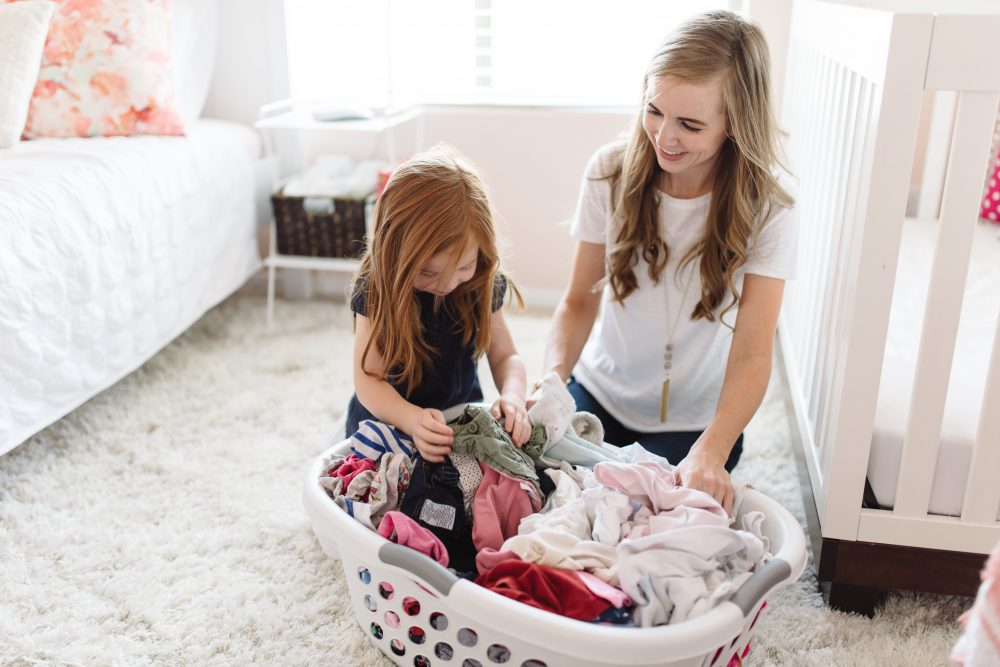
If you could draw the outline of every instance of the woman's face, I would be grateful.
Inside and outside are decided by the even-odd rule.
[[[662,188],[669,193],[692,197],[712,190],[709,179],[721,148],[727,137],[727,129],[721,79],[717,78],[708,83],[691,83],[667,76],[652,78],[648,84],[643,120],[644,130],[655,151],[658,164],[665,173]]]
[[[419,291],[424,291],[440,296],[446,296],[461,284],[471,279],[475,274],[478,257],[478,247],[472,243],[461,255],[454,271],[447,275],[447,269],[454,257],[453,252],[443,251],[436,254],[419,270],[414,282],[414,288]]]

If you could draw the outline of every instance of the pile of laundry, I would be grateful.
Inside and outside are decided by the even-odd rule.
[[[531,440],[518,449],[488,410],[472,405],[449,423],[455,436],[451,454],[441,464],[422,460],[411,439],[391,426],[373,421],[362,422],[351,438],[351,455],[325,460],[320,483],[335,502],[350,515],[385,538],[424,553],[462,577],[522,603],[582,621],[646,627],[683,621],[707,612],[735,592],[770,555],[770,543],[760,530],[765,516],[759,512],[744,513],[739,528],[718,502],[706,493],[678,485],[672,465],[636,444],[621,448],[603,444],[603,429],[595,416],[578,411],[562,383],[554,375],[543,383],[540,399],[528,413],[533,427]],[[746,487],[737,485],[734,510],[737,514]]]

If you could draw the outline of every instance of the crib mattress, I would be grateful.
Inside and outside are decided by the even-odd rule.
[[[929,507],[932,514],[960,516],[973,445],[977,431],[988,366],[1000,304],[1000,225],[981,222],[976,231],[944,414],[940,444]],[[937,231],[937,222],[909,219],[904,222],[903,244],[894,292],[867,476],[880,505],[892,508],[895,498],[903,440],[910,404],[918,349]]]
[[[241,285],[260,264],[256,245],[253,164],[260,154],[260,142],[251,128],[233,123],[203,120],[190,125],[187,137],[137,137],[46,139],[22,142],[5,151],[0,161],[0,420],[0,455],[138,367],[208,310]]]

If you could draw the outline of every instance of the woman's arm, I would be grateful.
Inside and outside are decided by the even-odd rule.
[[[594,287],[605,275],[605,245],[577,241],[568,287],[555,311],[546,349],[543,375],[555,370],[563,380],[567,380],[577,362],[595,321],[600,306],[600,291],[595,291]]]
[[[770,378],[773,354],[773,345],[784,287],[784,280],[749,274],[745,278],[721,393],[714,419],[695,444],[689,454],[676,468],[682,484],[705,491],[715,497],[729,512],[732,508],[733,489],[731,480],[724,466],[737,439],[751,419],[762,401]]]
[[[453,438],[453,433],[439,410],[421,408],[405,400],[393,386],[386,381],[384,359],[374,344],[369,351],[364,368],[362,368],[362,358],[370,337],[370,320],[359,314],[355,317],[355,331],[353,377],[356,395],[361,404],[379,420],[397,427],[413,437],[415,445],[426,460],[438,462],[443,461],[445,455],[449,453]]]
[[[491,314],[491,342],[487,353],[487,357],[495,383],[501,396],[493,405],[491,411],[495,419],[504,418],[505,428],[515,445],[520,446],[529,439],[531,431],[525,407],[526,376],[524,363],[518,354],[501,308]]]

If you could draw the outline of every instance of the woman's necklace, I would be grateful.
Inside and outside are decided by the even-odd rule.
[[[666,422],[668,417],[669,398],[674,335],[682,314],[685,302],[690,286],[693,281],[693,271],[688,277],[682,297],[677,307],[673,324],[670,323],[669,300],[669,277],[664,282],[665,316],[667,320],[667,339],[664,356],[664,378],[662,388],[660,411],[660,422]],[[663,272],[667,272],[665,267]]]

